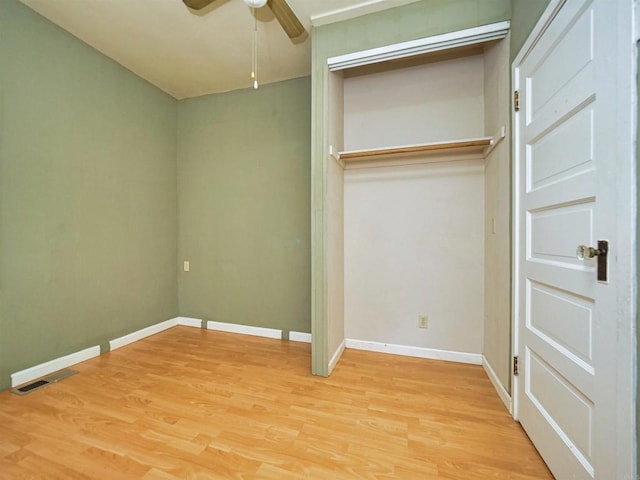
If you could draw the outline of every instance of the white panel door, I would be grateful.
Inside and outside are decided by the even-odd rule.
[[[520,96],[520,111],[514,115],[515,187],[515,329],[520,371],[516,381],[516,415],[557,479],[631,480],[633,473],[632,447],[631,336],[632,329],[631,280],[632,191],[631,127],[629,104],[620,101],[621,85],[630,88],[631,51],[621,52],[621,31],[631,32],[625,22],[631,18],[631,1],[603,0],[553,0],[541,23],[514,63],[514,84]],[[596,258],[580,260],[576,255],[578,245],[597,246],[597,240],[609,240],[608,282],[596,280]]]

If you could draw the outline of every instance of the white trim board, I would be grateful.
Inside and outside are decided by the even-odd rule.
[[[177,319],[173,318],[128,334],[109,341],[110,352],[117,349],[130,344],[178,325]]]
[[[257,336],[275,339],[282,339],[282,330],[260,327],[212,321],[207,321],[206,328],[210,330],[215,330],[224,332],[241,334]]]
[[[346,341],[348,340],[343,340],[334,353],[331,358],[328,367],[328,371],[329,375],[330,375],[336,366],[342,355],[346,347]]]
[[[346,20],[358,17],[364,15],[416,2],[417,0],[367,0],[354,5],[337,9],[327,12],[310,16],[311,25],[315,27]]]
[[[186,317],[176,317],[177,323],[177,325],[194,327],[197,328],[202,328],[202,321],[203,320],[194,318]]]
[[[493,369],[491,365],[484,355],[482,355],[482,365],[488,377],[497,393],[499,397],[502,401],[511,415],[513,411],[512,408],[512,400],[510,395],[505,388],[501,383],[497,375]]]
[[[83,350],[28,368],[11,374],[11,387],[15,387],[26,383],[82,362],[96,357],[100,355],[100,346],[94,346]]]
[[[289,341],[292,341],[308,343],[312,343],[312,335],[311,333],[307,333],[294,331],[290,331],[289,334]]]
[[[330,71],[335,71],[418,55],[454,48],[488,42],[505,38],[511,25],[509,21],[495,23],[466,29],[399,43],[328,58],[327,63]]]
[[[480,354],[443,350],[421,347],[392,344],[377,342],[352,339],[345,339],[346,347],[361,350],[383,353],[447,361],[477,365],[482,365],[482,355]]]
[[[200,328],[203,322],[199,319],[184,317],[176,317],[128,334],[109,341],[110,351],[112,351],[163,331],[178,325]]]

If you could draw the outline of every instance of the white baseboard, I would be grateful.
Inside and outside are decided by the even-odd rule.
[[[312,334],[310,333],[298,332],[294,331],[290,331],[289,334],[289,339],[290,341],[294,341],[308,343],[312,343]]]
[[[346,345],[346,344],[345,340],[343,340],[334,353],[330,360],[328,367],[328,371],[329,375],[330,375],[336,366],[345,349]]]
[[[173,318],[128,334],[109,341],[110,351],[117,349],[130,344],[178,325],[177,318]]]
[[[501,383],[498,377],[488,361],[484,355],[482,357],[482,365],[487,375],[494,387],[499,397],[502,401],[509,412],[509,413],[513,413],[512,400],[510,395]]]
[[[201,328],[202,326],[202,321],[203,320],[194,318],[186,317],[176,317],[175,320],[176,320],[178,325],[184,326],[188,326],[197,328]]]
[[[168,329],[178,325],[201,328],[202,324],[202,320],[188,317],[176,317],[171,319],[170,319],[117,338],[109,342],[110,347],[110,351],[117,349]]]
[[[346,347],[361,350],[423,358],[478,365],[482,365],[482,355],[480,354],[453,351],[434,349],[430,348],[401,345],[351,339],[346,339]]]
[[[15,373],[11,374],[11,386],[15,387],[84,361],[96,357],[100,355],[100,346],[94,346],[75,353],[46,362]],[[180,325],[201,328],[202,324],[202,320],[186,317],[176,317],[131,333],[109,341],[110,351],[117,349],[175,326]]]
[[[94,346],[83,350],[22,370],[11,374],[11,386],[15,387],[50,374],[98,356],[100,355],[100,346]]]
[[[276,339],[282,339],[282,330],[260,327],[243,325],[212,321],[207,321],[207,329],[240,334],[251,335]]]

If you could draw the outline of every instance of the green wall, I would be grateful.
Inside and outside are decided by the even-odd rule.
[[[16,1],[1,0],[0,13],[0,390],[10,386],[10,373],[98,344],[107,352],[109,340],[178,315],[306,332],[310,332],[310,205],[310,78],[178,102]],[[191,260],[191,273],[181,271],[182,260]]]
[[[510,0],[422,0],[415,3],[355,18],[350,20],[318,27],[313,32],[313,44],[314,50],[313,65],[314,71],[322,65],[322,57],[328,57],[420,38],[506,20],[510,18]]]
[[[309,77],[262,86],[257,90],[249,89],[205,96],[181,101],[178,108],[178,140],[179,261],[190,261],[190,272],[179,272],[180,315],[210,320],[306,332],[310,332],[310,192],[310,81]]]
[[[11,373],[99,343],[105,349],[108,340],[177,315],[176,244],[176,101],[16,1],[2,0],[0,4],[0,390],[9,386]]]
[[[551,0],[511,0],[511,8],[512,12],[511,25],[511,61],[515,58],[530,33],[550,1]]]
[[[327,185],[326,164],[328,160],[327,141],[327,93],[328,81],[327,58],[333,56],[472,27],[510,19],[511,9],[509,0],[422,0],[422,1],[345,21],[315,28],[313,32],[312,59],[312,232],[312,326],[313,334],[312,357],[312,372],[319,375],[327,375],[329,362],[327,350],[328,329],[327,306],[327,241],[325,233],[327,229]]]

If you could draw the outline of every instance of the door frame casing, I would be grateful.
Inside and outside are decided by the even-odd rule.
[[[615,325],[617,337],[616,352],[623,361],[619,364],[618,376],[616,381],[617,405],[611,405],[617,412],[615,431],[616,453],[619,467],[617,479],[624,480],[636,479],[638,474],[636,426],[637,324],[637,220],[637,164],[636,143],[638,96],[635,75],[637,71],[637,51],[636,42],[640,34],[640,17],[637,12],[640,0],[609,0],[618,4],[617,28],[617,57],[618,70],[615,99],[618,113],[618,142],[614,147],[620,160],[616,169],[616,187],[619,193],[616,202],[617,225],[629,220],[624,227],[618,227],[616,248],[617,258],[611,262],[611,274],[616,277],[617,308]],[[521,251],[521,227],[524,220],[520,215],[521,197],[523,193],[520,188],[521,172],[519,158],[520,141],[518,125],[519,115],[512,107],[512,207],[512,356],[521,356],[521,347],[519,343],[520,325],[519,319],[523,307],[520,303],[520,259],[527,252]],[[570,0],[551,0],[511,65],[512,83],[512,93],[520,89],[521,81],[519,67],[561,9]],[[513,418],[519,421],[519,377],[512,372],[511,393]]]

